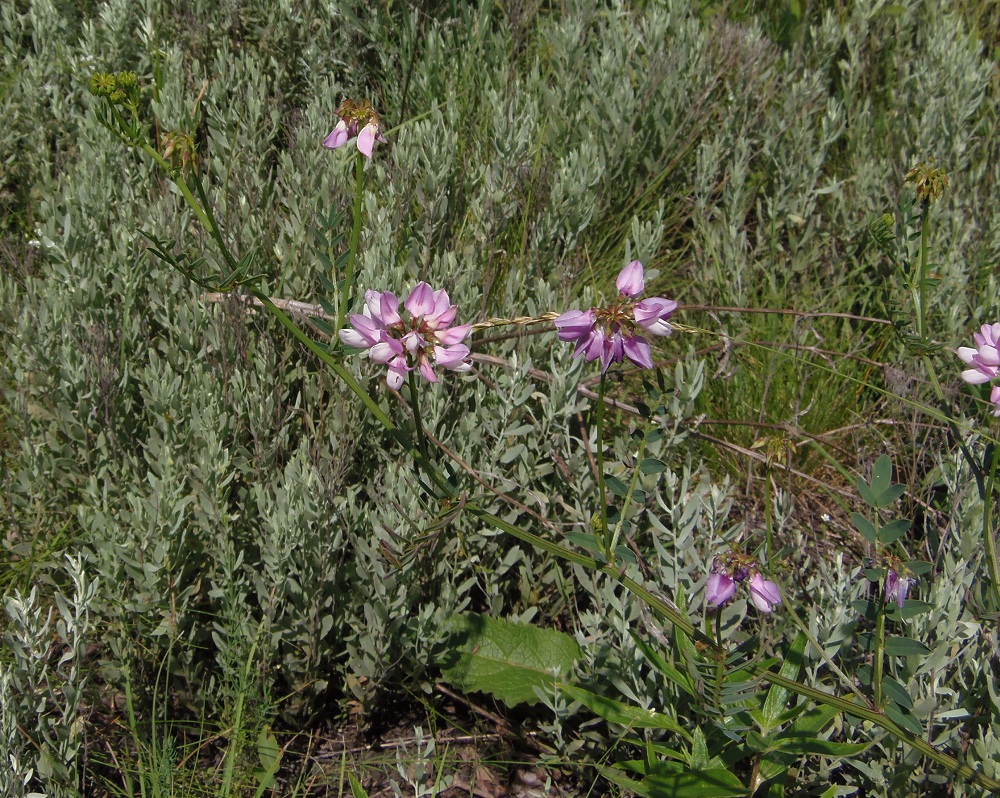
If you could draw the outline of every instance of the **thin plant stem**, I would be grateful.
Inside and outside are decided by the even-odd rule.
[[[354,282],[357,253],[359,245],[362,220],[363,201],[365,178],[364,172],[366,156],[358,150],[356,158],[354,203],[353,208],[353,224],[349,246],[348,258],[343,278],[341,297],[337,312],[336,330],[344,329],[344,321],[350,301]]]
[[[764,492],[765,514],[765,553],[767,562],[769,566],[772,562],[773,540],[773,524],[771,506],[771,465],[769,457],[765,467],[765,488]]]
[[[926,289],[927,271],[927,260],[929,233],[929,204],[926,200],[921,203],[921,236],[918,287],[919,300],[918,313],[918,333],[921,339],[925,340],[927,336],[927,315],[926,311],[927,295]]]
[[[610,539],[607,521],[607,512],[606,489],[604,470],[604,400],[606,384],[605,374],[602,370],[599,384],[596,414],[596,428],[597,432],[596,449],[597,468],[598,472],[600,533],[607,561],[612,563],[614,559],[613,551],[610,547]]]
[[[885,632],[885,595],[875,599],[878,603],[874,641],[873,680],[874,708],[880,711],[883,703],[882,683],[884,666]]]
[[[419,449],[425,460],[429,461],[426,437],[424,431],[419,403],[419,393],[417,385],[416,371],[410,371],[408,375],[408,382],[410,393],[411,404]]]
[[[990,578],[990,592],[993,597],[995,607],[1000,608],[1000,564],[992,522],[992,500],[996,484],[997,470],[1000,463],[1000,447],[994,446],[991,462],[980,465],[966,444],[956,423],[949,416],[948,423],[953,437],[958,444],[966,461],[972,471],[983,506],[983,539]],[[924,356],[924,363],[926,372],[940,402],[946,406],[946,398],[930,357]]]
[[[985,546],[987,562],[990,573],[990,589],[994,602],[994,609],[1000,608],[1000,562],[998,562],[998,556],[992,521],[993,509],[993,498],[997,480],[998,461],[1000,461],[1000,447],[994,447],[989,467],[987,488],[982,498],[983,502],[983,537]]]
[[[610,541],[609,548],[610,552],[616,552],[618,544],[625,520],[625,511],[636,489],[641,471],[640,467],[645,451],[646,443],[644,435],[636,458],[636,465],[633,471],[632,478],[626,494],[622,500],[622,509]]]

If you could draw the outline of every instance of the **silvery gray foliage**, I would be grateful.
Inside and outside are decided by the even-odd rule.
[[[546,623],[573,605],[588,678],[609,679],[630,701],[697,714],[642,663],[629,631],[657,630],[636,604],[589,574],[562,568],[448,507],[432,505],[385,433],[274,323],[234,301],[208,307],[193,287],[149,255],[139,229],[172,239],[195,259],[212,250],[172,192],[94,122],[83,76],[99,68],[133,68],[158,91],[151,103],[165,131],[201,117],[203,177],[218,217],[238,251],[255,251],[274,295],[310,300],[322,291],[317,276],[331,209],[349,208],[354,160],[318,147],[344,95],[370,95],[396,133],[368,170],[358,287],[405,292],[420,278],[450,290],[463,319],[587,306],[609,292],[623,252],[658,266],[666,293],[683,280],[689,301],[784,304],[834,295],[859,278],[845,255],[855,233],[898,199],[900,176],[914,159],[932,156],[953,175],[953,190],[935,211],[932,243],[944,281],[934,306],[944,339],[966,329],[970,307],[986,321],[996,310],[998,143],[988,132],[996,111],[991,62],[978,51],[961,16],[944,3],[857,4],[811,16],[803,47],[779,48],[756,23],[700,20],[685,2],[637,8],[576,4],[519,26],[490,4],[460,4],[446,20],[396,5],[199,1],[196,27],[154,3],[137,15],[121,0],[72,16],[50,0],[0,6],[3,75],[2,196],[23,210],[32,259],[3,277],[4,401],[16,430],[7,494],[12,540],[49,539],[86,559],[89,623],[104,658],[136,658],[137,681],[166,665],[183,704],[199,708],[209,683],[209,711],[225,714],[252,652],[259,699],[294,693],[283,709],[301,719],[326,696],[348,695],[369,709],[393,682],[412,674],[430,684],[450,613],[470,609]],[[504,361],[428,389],[423,396],[428,429],[491,485],[545,518],[548,525],[468,480],[465,491],[493,511],[542,535],[588,530],[595,506],[587,400],[576,385],[595,374],[547,332],[492,344],[485,352]],[[965,602],[978,591],[977,515],[967,472],[941,468],[956,504],[930,579],[917,590],[933,609],[910,626],[933,650],[925,662],[892,663],[939,744],[958,750],[968,735],[970,756],[986,770],[1000,757],[993,721],[970,726],[962,712],[999,711],[989,675],[990,639]],[[643,579],[696,615],[702,612],[705,571],[726,540],[748,531],[732,514],[729,482],[706,468],[691,432],[696,400],[716,380],[714,364],[690,357],[669,373],[662,440],[648,450],[668,467],[639,481],[648,498],[631,534],[644,557]],[[792,555],[783,586],[810,605],[808,627],[826,656],[853,675],[857,566],[835,552],[814,552],[784,514],[779,517]],[[846,774],[869,790],[914,768],[902,755],[879,753]],[[405,427],[408,418],[365,361],[350,367]],[[609,452],[609,470],[626,477],[633,445],[625,440]],[[746,608],[739,600],[724,611],[726,639],[736,641]],[[818,684],[833,677],[811,643],[806,672]],[[42,690],[45,658],[27,656],[23,677]],[[553,700],[555,736],[578,708]],[[688,347],[677,335],[657,352],[674,357]],[[38,719],[64,728],[62,705]],[[866,729],[841,728],[844,738],[868,740]],[[21,750],[18,768],[42,770]]]
[[[46,796],[77,796],[84,770],[83,762],[86,719],[80,711],[88,703],[85,694],[91,676],[83,660],[91,643],[94,620],[92,607],[98,594],[99,583],[88,577],[81,557],[66,556],[64,566],[55,573],[68,581],[68,592],[54,592],[55,609],[45,610],[40,606],[36,588],[26,595],[17,590],[5,598],[6,623],[3,640],[9,661],[0,664],[0,723],[6,731],[0,744],[1,785],[5,795],[28,798],[34,793],[31,787],[40,786]]]

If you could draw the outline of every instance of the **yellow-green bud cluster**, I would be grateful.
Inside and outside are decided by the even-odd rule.
[[[138,80],[136,74],[131,71],[123,71],[116,74],[110,73],[97,73],[92,76],[89,82],[89,90],[96,96],[106,98],[113,104],[118,105],[135,100],[138,90]]]

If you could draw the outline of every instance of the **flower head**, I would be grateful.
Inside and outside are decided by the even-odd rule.
[[[756,569],[757,563],[753,557],[739,553],[733,552],[725,556],[714,560],[706,585],[706,600],[716,606],[722,605],[735,595],[737,584],[749,580],[749,588],[750,600],[759,611],[769,613],[782,601],[778,586],[773,582],[764,578]]]
[[[626,357],[641,368],[653,368],[650,345],[643,336],[635,333],[638,327],[654,335],[668,335],[673,331],[668,320],[678,305],[675,301],[659,297],[635,301],[645,288],[643,264],[636,260],[625,266],[615,281],[620,295],[609,307],[567,311],[556,318],[554,322],[560,340],[577,343],[572,357],[582,356],[589,362],[600,358],[603,372],[614,362],[620,362]]]
[[[339,120],[333,131],[324,139],[323,145],[330,149],[337,149],[356,136],[358,150],[370,159],[372,156],[373,146],[376,141],[385,143],[385,139],[381,132],[381,122],[371,103],[367,101],[357,102],[345,99],[337,111]]]
[[[706,598],[708,602],[716,606],[723,604],[730,600],[735,593],[736,589],[736,584],[734,578],[720,569],[718,571],[713,565],[713,569],[709,575],[706,587]]]
[[[445,289],[435,291],[426,282],[419,282],[403,303],[404,316],[400,311],[398,296],[391,292],[366,291],[363,313],[350,315],[351,327],[339,331],[340,341],[353,349],[366,350],[371,361],[387,366],[387,384],[398,391],[409,372],[416,368],[424,378],[431,382],[439,381],[433,366],[439,366],[456,371],[469,371],[470,348],[462,343],[471,330],[471,325],[451,326],[457,314],[457,306],[451,304]]]
[[[905,181],[913,184],[918,198],[921,202],[932,203],[938,200],[949,186],[950,181],[944,169],[939,167],[935,168],[929,163],[921,162],[909,170],[904,177]]]
[[[884,601],[894,600],[898,607],[902,608],[910,590],[916,583],[916,579],[906,576],[901,576],[895,568],[890,568],[887,573],[884,588]]]
[[[962,372],[961,376],[964,381],[973,384],[983,384],[998,376],[1000,372],[1000,351],[998,351],[998,342],[1000,342],[1000,323],[990,325],[986,324],[982,325],[980,332],[974,334],[975,348],[967,347],[959,347],[957,353],[961,361],[973,367]]]
[[[777,604],[781,603],[781,596],[778,587],[774,582],[764,579],[759,573],[755,573],[750,580],[749,586],[750,598],[752,602],[761,612],[770,613]]]

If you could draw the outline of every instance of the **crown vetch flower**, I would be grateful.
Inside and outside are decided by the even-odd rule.
[[[339,331],[340,340],[349,347],[365,351],[373,362],[387,366],[386,383],[392,388],[398,390],[409,372],[416,368],[424,378],[431,382],[439,381],[433,366],[438,366],[456,371],[471,370],[469,347],[462,343],[471,331],[471,325],[452,326],[457,314],[457,306],[451,304],[445,289],[435,291],[426,282],[419,282],[403,303],[406,319],[400,312],[398,296],[391,292],[366,291],[362,314],[350,314],[351,327]]]
[[[756,569],[756,560],[751,556],[736,552],[732,552],[727,555],[715,558],[706,585],[706,600],[717,607],[729,601],[735,594],[737,585],[748,580],[750,600],[759,611],[769,613],[782,601],[779,587],[773,582],[764,578]]]
[[[1000,371],[1000,351],[998,351],[998,341],[1000,341],[1000,323],[982,325],[980,332],[974,334],[975,348],[967,347],[959,347],[957,353],[961,361],[973,367],[962,372],[961,376],[964,381],[973,384],[983,384],[996,377]]]
[[[781,596],[778,587],[774,582],[764,579],[761,574],[755,573],[750,580],[749,587],[750,598],[752,602],[761,612],[770,613],[777,604],[781,603]]]
[[[336,149],[344,145],[352,138],[357,137],[357,149],[371,159],[375,141],[386,143],[385,139],[381,132],[381,122],[371,103],[367,101],[356,102],[352,100],[344,100],[337,112],[339,120],[333,131],[324,139],[323,145],[330,149]]]
[[[732,598],[736,590],[736,584],[734,578],[721,570],[716,570],[714,567],[708,578],[706,589],[706,598],[708,602],[716,606],[722,605]]]
[[[650,345],[644,337],[636,333],[637,326],[654,335],[668,335],[673,331],[668,320],[678,305],[675,301],[659,297],[633,301],[644,291],[644,266],[636,259],[624,267],[615,281],[620,295],[609,307],[566,311],[554,320],[559,340],[577,343],[572,357],[582,356],[589,362],[600,358],[603,372],[614,362],[620,362],[626,357],[641,368],[652,368],[653,364]]]
[[[916,583],[916,579],[906,576],[902,576],[893,568],[887,572],[884,588],[884,601],[894,600],[898,607],[902,608],[908,596],[910,590]]]
[[[995,417],[1000,417],[1000,385],[994,385],[991,391],[990,401],[994,406],[992,413]]]

